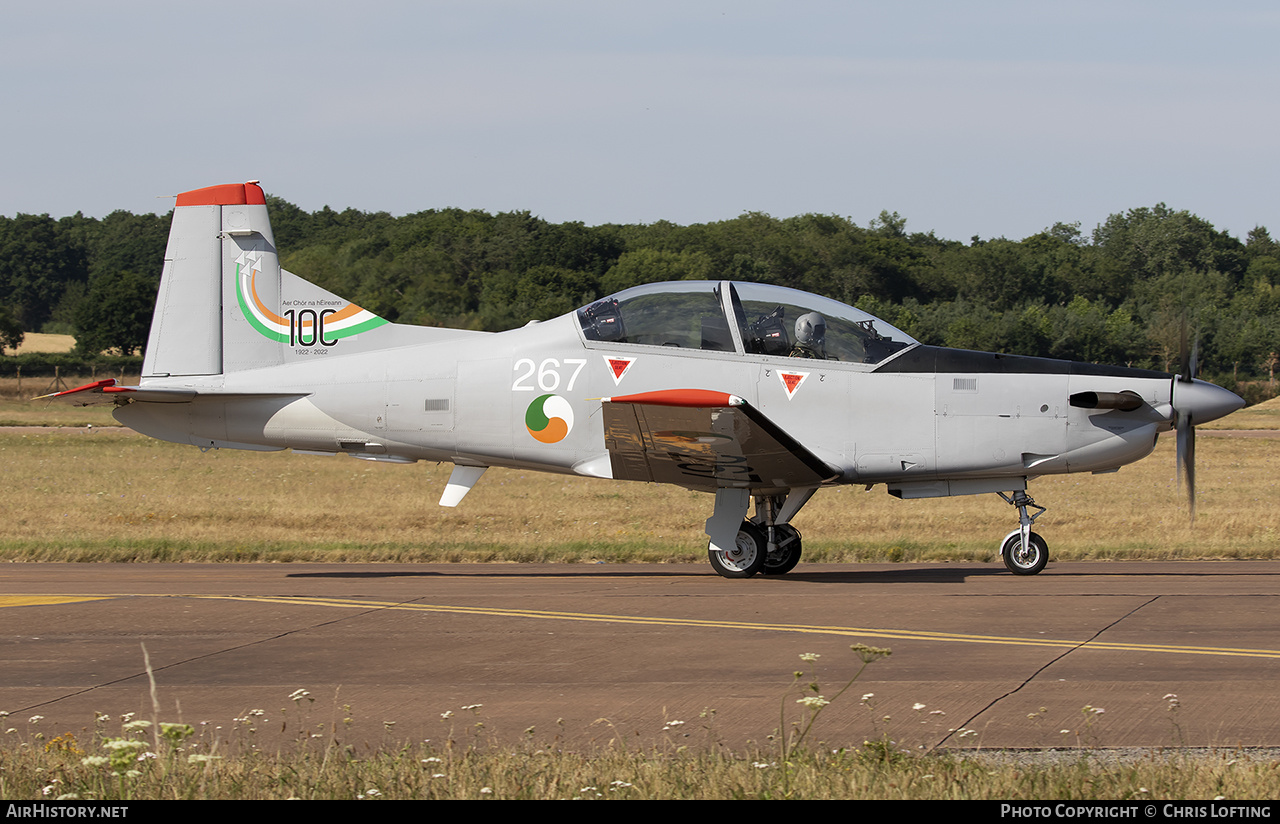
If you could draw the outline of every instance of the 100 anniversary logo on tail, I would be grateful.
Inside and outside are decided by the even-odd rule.
[[[340,299],[328,300],[321,299],[288,301],[294,305],[277,314],[260,298],[257,288],[263,254],[262,250],[245,250],[236,259],[236,296],[242,314],[258,333],[272,340],[295,346],[334,346],[343,338],[350,337],[386,324],[386,320],[352,303]]]

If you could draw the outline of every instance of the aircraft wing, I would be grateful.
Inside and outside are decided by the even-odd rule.
[[[763,492],[815,486],[836,477],[839,473],[817,457],[742,398],[725,393],[684,388],[602,399],[606,445],[610,454],[613,478],[674,484],[707,492],[722,488],[746,488]]]

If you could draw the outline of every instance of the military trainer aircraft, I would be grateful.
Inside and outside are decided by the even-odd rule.
[[[45,397],[77,404],[112,403],[117,421],[149,436],[200,447],[338,454],[385,462],[446,461],[454,467],[439,504],[456,507],[490,465],[669,484],[714,493],[714,508],[706,522],[711,566],[730,579],[787,573],[800,561],[801,537],[791,520],[822,486],[881,483],[901,499],[996,493],[1018,509],[1020,525],[1001,542],[1002,560],[1013,574],[1035,575],[1048,561],[1047,544],[1030,526],[1043,511],[1026,493],[1030,478],[1072,472],[1109,473],[1152,452],[1158,432],[1177,430],[1179,456],[1194,500],[1194,427],[1244,406],[1234,393],[1182,374],[925,346],[876,317],[829,299],[778,286],[720,281],[657,283],[630,288],[554,319],[499,333],[411,326],[389,322],[280,268],[262,188],[255,181],[194,190],[178,195],[139,386],[119,386],[111,378]]]

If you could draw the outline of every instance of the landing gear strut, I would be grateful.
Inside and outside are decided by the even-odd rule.
[[[1015,491],[1012,496],[997,492],[1005,501],[1019,510],[1020,527],[1007,535],[1002,541],[1000,551],[1002,559],[1007,569],[1015,575],[1034,575],[1043,570],[1048,561],[1048,551],[1047,542],[1037,533],[1031,531],[1031,525],[1046,509],[1035,504],[1034,500],[1023,491]],[[1038,510],[1033,514],[1028,514],[1028,507]]]
[[[781,496],[756,496],[755,520],[763,525],[767,546],[767,553],[761,572],[766,575],[782,575],[792,570],[799,562],[802,550],[801,534],[788,523],[779,523],[777,519],[779,509],[785,499]]]
[[[768,575],[782,575],[792,570],[799,562],[802,550],[802,535],[788,522],[817,490],[813,487],[793,490],[783,495],[755,495],[755,514],[749,519],[744,518],[736,527],[736,535],[727,531],[733,527],[729,519],[745,517],[748,501],[747,490],[717,490],[715,514],[706,522],[709,539],[709,560],[716,572],[723,577],[740,578],[751,577],[758,572]]]

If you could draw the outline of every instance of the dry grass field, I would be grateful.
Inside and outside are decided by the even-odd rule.
[[[90,432],[0,431],[0,458],[10,482],[0,532],[0,558],[15,560],[472,561],[659,562],[704,560],[703,520],[710,514],[711,496],[670,487],[492,469],[456,510],[436,506],[451,467],[425,464],[407,466],[365,463],[349,457],[199,450],[144,438],[123,429],[95,429]],[[1056,559],[1271,558],[1280,554],[1280,507],[1275,507],[1280,440],[1205,435],[1198,440],[1199,515],[1193,528],[1175,481],[1173,436],[1165,435],[1152,456],[1113,475],[1048,477],[1032,482],[1031,493],[1049,511],[1036,523]],[[895,500],[879,488],[840,487],[820,492],[795,521],[805,536],[806,561],[987,561],[997,563],[996,545],[1016,524],[1016,511],[994,495],[911,501]]]
[[[26,332],[22,343],[17,350],[5,348],[0,351],[4,355],[31,353],[62,353],[69,352],[75,347],[75,337],[70,335],[50,334]]]

